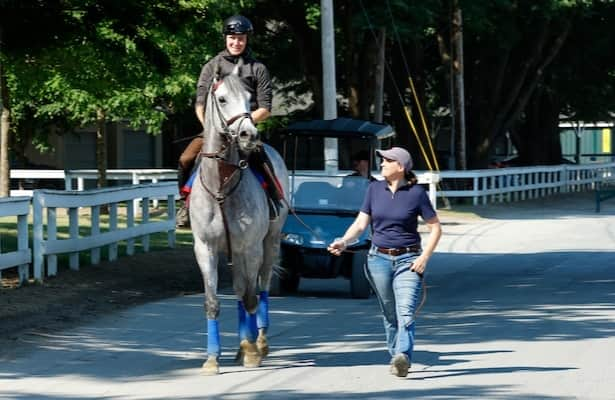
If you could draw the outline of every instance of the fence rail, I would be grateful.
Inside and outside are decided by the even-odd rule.
[[[58,170],[50,169],[46,170],[42,169],[12,169],[10,172],[10,178],[19,181],[18,186],[34,186],[30,184],[24,184],[24,181],[37,181],[42,180],[48,183],[52,180],[60,181],[64,181],[62,187],[66,190],[84,190],[86,181],[96,181],[98,178],[98,171],[94,169]],[[110,169],[106,171],[107,180],[126,181],[134,185],[140,184],[144,182],[151,183],[156,183],[162,181],[177,179],[177,171],[172,169]],[[34,188],[28,189],[24,187],[23,189],[15,189],[11,190],[11,196],[32,196]]]

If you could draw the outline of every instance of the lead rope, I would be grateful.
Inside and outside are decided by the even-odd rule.
[[[416,318],[419,314],[425,303],[427,299],[427,289],[426,280],[424,274],[422,274],[421,277],[422,295],[421,300],[417,308],[414,313],[414,317]]]
[[[288,209],[291,214],[297,219],[299,223],[305,227],[309,232],[313,234],[316,239],[322,240],[322,237],[316,232],[298,216],[285,197],[283,192],[269,167],[266,163],[263,163],[263,168],[269,179],[274,185],[280,199]],[[415,319],[418,316],[425,303],[427,299],[427,289],[426,282],[424,274],[422,274],[421,277],[422,295],[421,300],[414,314]],[[358,253],[358,251],[346,249],[342,252],[353,253]]]

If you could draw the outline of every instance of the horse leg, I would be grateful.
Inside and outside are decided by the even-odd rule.
[[[251,313],[246,310],[243,301],[238,301],[238,312],[240,347],[236,357],[236,361],[246,367],[257,367],[261,365],[262,358],[256,346],[255,340],[257,333],[257,321],[256,313]]]
[[[269,354],[269,347],[266,334],[269,326],[269,307],[268,290],[262,290],[260,293],[259,298],[257,314],[257,320],[258,336],[256,340],[257,349],[260,355],[264,358]]]
[[[269,299],[268,297],[271,279],[274,267],[278,263],[280,244],[280,222],[274,222],[264,240],[264,252],[263,263],[259,275],[259,284],[261,289],[259,299],[257,317],[258,334],[257,343],[257,347],[262,357],[266,357],[269,352],[269,347],[267,337],[267,333],[269,326]]]
[[[234,267],[234,277],[233,284],[235,293],[240,301],[238,301],[238,309],[239,331],[240,347],[236,359],[246,367],[256,367],[260,366],[262,359],[256,347],[257,325],[256,311],[258,306],[258,299],[256,295],[257,275],[257,269],[249,267],[256,261],[260,261],[257,253],[248,251],[248,253],[253,254],[249,261],[240,256],[234,257],[237,261]]]
[[[202,242],[195,236],[195,254],[200,268],[204,283],[205,293],[205,302],[204,306],[207,320],[207,359],[202,366],[202,372],[207,375],[214,375],[219,373],[219,360],[221,352],[218,318],[220,310],[219,301],[217,297],[218,271],[217,273],[217,254]]]

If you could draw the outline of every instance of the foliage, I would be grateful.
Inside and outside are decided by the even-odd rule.
[[[97,110],[102,110],[109,121],[127,120],[133,127],[144,128],[151,133],[159,133],[166,116],[190,105],[199,70],[206,59],[212,57],[220,48],[221,18],[237,6],[235,2],[207,0],[181,1],[111,1],[102,3],[88,0],[55,1],[53,20],[61,22],[55,38],[31,52],[33,43],[19,39],[29,51],[24,53],[13,47],[9,53],[9,79],[16,124],[31,116],[51,123],[60,119],[73,126],[83,126],[97,121]],[[26,26],[13,32],[17,38],[31,27]],[[239,4],[249,5],[249,0]],[[23,11],[32,11],[26,7]]]
[[[239,12],[253,20],[256,30],[249,43],[256,56],[269,67],[277,88],[288,95],[286,101],[299,103],[305,94],[312,93],[315,105],[308,113],[319,118],[322,101],[320,30],[320,2],[315,0],[153,0],[113,0],[102,2],[91,0],[0,0],[0,20],[9,38],[0,53],[11,94],[13,130],[27,140],[45,146],[43,125],[60,126],[62,130],[94,122],[100,109],[109,121],[127,121],[152,133],[161,133],[162,124],[172,116],[191,115],[195,85],[201,66],[224,46],[220,35],[222,19]],[[615,94],[613,46],[615,38],[610,27],[615,7],[611,2],[583,0],[546,0],[523,2],[516,0],[458,0],[463,13],[464,69],[470,167],[484,167],[498,142],[511,131],[521,151],[526,151],[521,142],[555,134],[553,129],[531,123],[537,115],[559,113],[585,120],[609,118]],[[375,59],[378,48],[373,36],[382,28],[386,35],[385,119],[397,129],[399,144],[408,146],[421,164],[403,107],[408,105],[413,116],[419,115],[414,94],[426,115],[433,120],[450,109],[450,73],[455,57],[450,45],[452,0],[386,0],[378,3],[361,0],[335,0],[337,88],[340,101],[339,116],[373,117]],[[279,129],[290,116],[269,121],[261,127],[266,138]],[[550,155],[530,154],[529,163],[553,162],[557,154]],[[435,141],[447,144],[446,130],[430,132]],[[414,78],[415,93],[410,89],[408,77]],[[551,128],[558,120],[548,117]],[[31,137],[41,131],[40,141]],[[42,38],[33,32],[48,32]],[[547,139],[548,147],[558,144]]]

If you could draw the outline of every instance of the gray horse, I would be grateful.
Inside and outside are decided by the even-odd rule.
[[[287,207],[283,206],[278,217],[270,221],[268,201],[259,180],[247,165],[248,156],[260,147],[258,132],[250,116],[249,95],[242,86],[237,74],[239,69],[235,68],[234,72],[223,79],[215,79],[208,96],[205,115],[204,143],[201,153],[201,159],[190,199],[190,216],[194,241],[194,251],[203,277],[205,292],[205,308],[208,324],[207,359],[203,365],[203,373],[208,374],[219,374],[219,359],[221,352],[218,318],[220,309],[217,293],[219,255],[224,254],[232,272],[233,288],[238,300],[239,330],[240,345],[237,359],[247,367],[257,367],[268,352],[266,334],[268,326],[268,294],[274,266],[277,262],[280,245],[281,230],[288,213]],[[288,172],[280,155],[271,146],[263,145],[285,197],[288,198]]]

